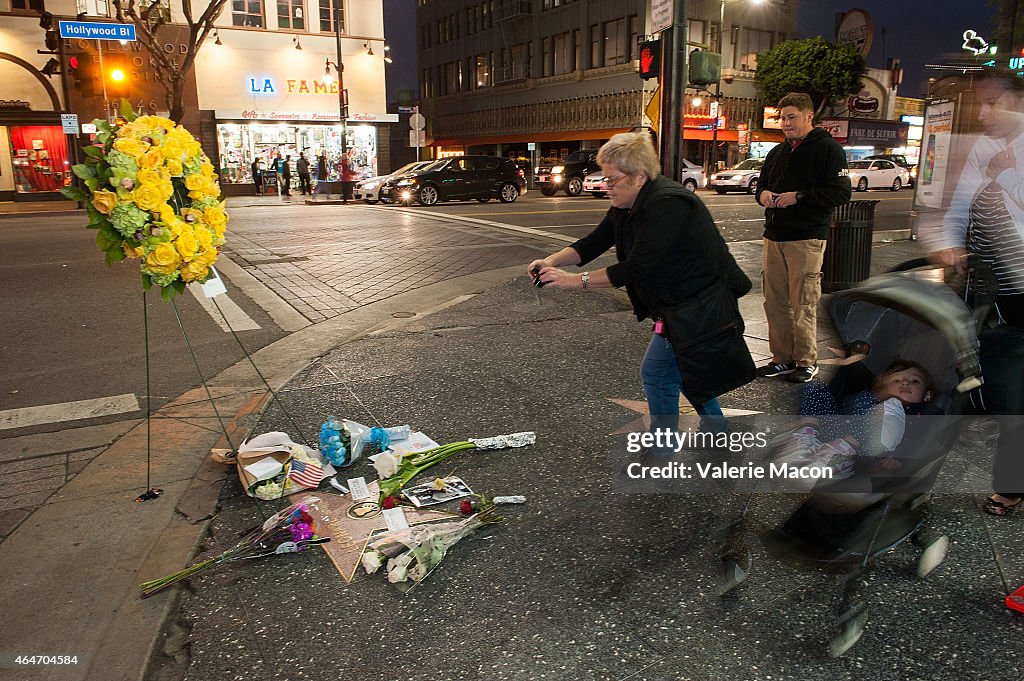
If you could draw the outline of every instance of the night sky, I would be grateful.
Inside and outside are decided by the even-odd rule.
[[[927,76],[937,74],[925,72],[924,65],[941,59],[944,54],[966,54],[960,49],[963,30],[971,28],[987,39],[992,36],[995,11],[990,0],[802,0],[797,30],[802,38],[819,35],[834,41],[834,14],[858,7],[869,12],[875,33],[867,65],[884,69],[888,57],[901,57],[905,75],[899,94],[913,97],[925,95]],[[385,34],[395,62],[387,67],[388,102],[395,101],[400,90],[413,90],[417,89],[415,0],[383,0],[385,19]]]

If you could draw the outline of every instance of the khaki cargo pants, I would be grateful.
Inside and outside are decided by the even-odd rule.
[[[819,239],[779,242],[763,239],[762,281],[765,313],[768,325],[769,345],[773,362],[785,363],[794,362],[799,366],[811,366],[817,363],[816,331],[816,316],[818,302],[821,296],[821,271],[826,241]]]

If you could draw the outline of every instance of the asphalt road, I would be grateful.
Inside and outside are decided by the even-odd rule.
[[[598,223],[609,205],[607,198],[596,198],[586,194],[575,197],[559,194],[553,197],[545,197],[537,190],[530,190],[513,204],[504,204],[495,200],[485,203],[474,201],[446,202],[430,207],[431,211],[507,223],[520,226],[542,229],[574,237],[585,235]],[[748,193],[719,194],[704,189],[697,193],[708,207],[727,241],[743,241],[761,238],[763,223],[763,210]],[[876,231],[907,229],[913,194],[913,189],[904,189],[898,192],[875,190],[854,193],[853,200],[878,200],[876,207]]]

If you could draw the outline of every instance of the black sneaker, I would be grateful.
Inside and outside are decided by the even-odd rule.
[[[774,362],[770,362],[756,370],[759,377],[775,377],[792,374],[797,369],[795,362],[786,363]]]
[[[820,369],[815,365],[812,366],[798,367],[787,375],[787,381],[798,383],[803,383],[808,382],[814,378],[818,373]]]

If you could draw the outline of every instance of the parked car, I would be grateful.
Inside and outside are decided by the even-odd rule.
[[[603,198],[607,193],[607,179],[601,170],[589,174],[584,178],[583,185],[583,191],[590,192],[595,198]]]
[[[683,164],[681,176],[681,183],[692,192],[707,187],[707,177],[702,167],[683,158]]]
[[[908,186],[912,186],[916,178],[916,164],[911,163],[904,154],[877,154],[864,157],[862,160],[888,160],[907,170],[909,174]]]
[[[425,168],[388,179],[381,188],[380,196],[382,200],[408,204],[415,201],[424,206],[435,205],[438,201],[475,199],[483,203],[494,197],[505,203],[515,202],[519,195],[526,192],[525,176],[512,159],[492,156],[471,156],[467,155],[441,159]]]
[[[582,150],[569,153],[564,162],[538,165],[535,170],[535,185],[544,196],[554,196],[560,189],[570,196],[579,195],[583,190],[583,183],[586,176],[600,170],[596,158],[597,150]]]
[[[363,200],[369,204],[376,204],[380,199],[380,191],[386,180],[392,177],[406,174],[427,167],[436,161],[434,160],[411,162],[388,174],[361,180],[355,184],[353,193],[356,200]]]
[[[760,171],[763,164],[763,159],[748,159],[731,168],[712,174],[710,180],[710,185],[717,193],[724,194],[729,191],[744,191],[752,194],[756,193]]]
[[[874,160],[865,159],[848,162],[851,185],[856,191],[866,191],[871,188],[888,188],[894,191],[898,191],[909,182],[909,171],[888,160]]]

